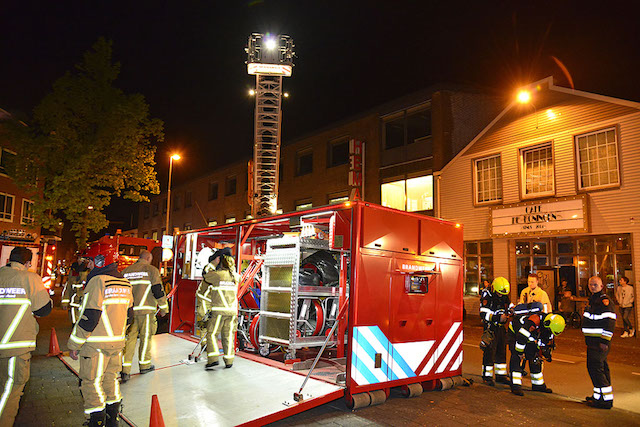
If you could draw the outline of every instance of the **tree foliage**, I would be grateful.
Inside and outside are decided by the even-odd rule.
[[[127,94],[113,85],[120,72],[120,64],[112,62],[112,42],[100,38],[84,56],[82,62],[54,83],[52,92],[46,96],[34,110],[32,119],[27,126],[15,126],[11,135],[11,144],[17,153],[15,180],[34,195],[34,217],[44,228],[54,228],[63,218],[71,223],[80,247],[84,247],[88,230],[98,232],[108,225],[104,210],[115,195],[135,201],[148,201],[148,194],[158,194],[159,188],[154,167],[155,143],[163,139],[163,121],[149,117],[149,107],[141,94]]]

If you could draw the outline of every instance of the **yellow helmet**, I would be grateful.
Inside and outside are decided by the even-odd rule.
[[[543,323],[545,327],[550,329],[554,335],[558,335],[564,331],[565,327],[565,320],[561,315],[549,313],[545,318]]]
[[[498,277],[493,280],[492,285],[494,291],[500,294],[504,295],[508,295],[510,291],[510,284],[508,280],[506,278],[502,277]]]

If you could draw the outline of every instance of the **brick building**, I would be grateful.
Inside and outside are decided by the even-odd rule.
[[[365,200],[400,209],[433,214],[434,204],[433,173],[439,170],[481,130],[498,112],[501,105],[495,98],[468,88],[439,85],[395,100],[321,129],[301,138],[284,142],[281,151],[281,160],[278,208],[285,212],[346,201],[350,192],[348,180],[349,164],[349,140],[354,139],[365,143],[363,196]],[[250,213],[247,195],[247,159],[216,170],[199,178],[172,188],[170,228],[193,229],[245,219]],[[167,200],[165,191],[140,207],[138,233],[139,237],[158,238],[165,232]]]

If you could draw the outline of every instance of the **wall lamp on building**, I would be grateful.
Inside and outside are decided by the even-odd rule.
[[[530,91],[528,90],[520,90],[517,94],[516,98],[517,100],[520,104],[529,104],[533,106],[536,120],[536,129],[538,129],[538,120],[537,109],[535,105],[532,101],[532,95]]]

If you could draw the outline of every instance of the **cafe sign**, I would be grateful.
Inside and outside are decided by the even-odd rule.
[[[493,207],[491,211],[491,224],[493,237],[502,237],[557,234],[578,233],[588,233],[587,199],[585,194],[578,196],[527,202]]]

